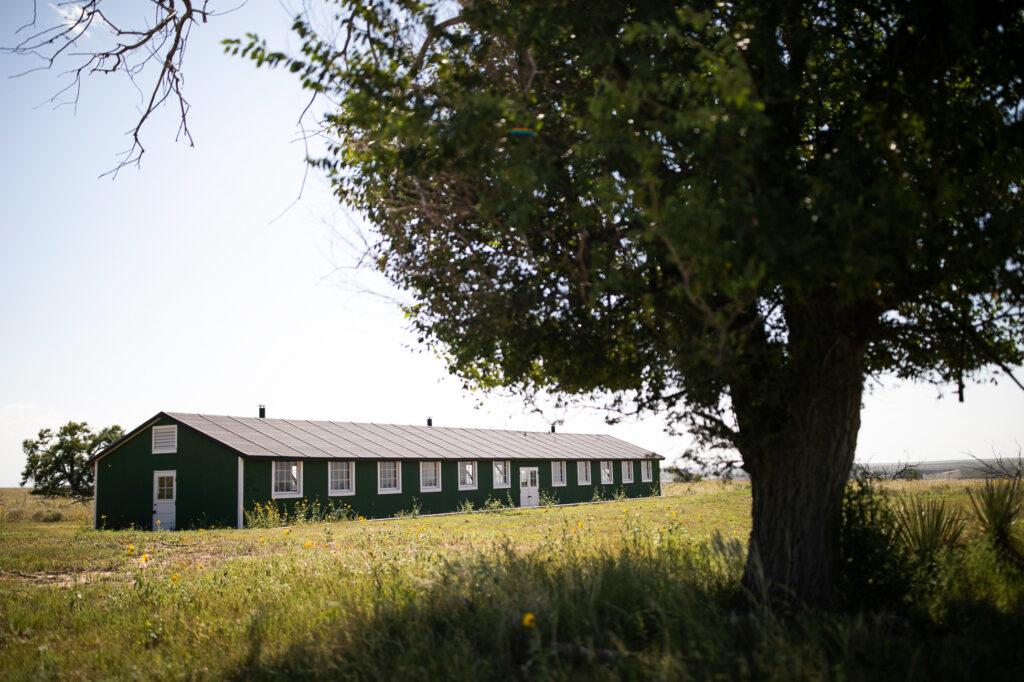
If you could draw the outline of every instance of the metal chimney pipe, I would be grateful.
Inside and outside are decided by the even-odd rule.
[[[427,420],[427,425],[428,427],[432,427],[433,422],[431,417],[428,417]]]
[[[553,435],[556,431],[556,429],[555,424],[551,424],[550,431]]]
[[[265,405],[261,404],[258,407],[258,416],[260,419],[264,419],[266,415],[266,410]]]

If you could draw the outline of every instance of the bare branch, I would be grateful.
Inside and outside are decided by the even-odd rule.
[[[207,0],[147,0],[153,15],[148,20],[141,14],[130,26],[104,12],[104,0],[82,0],[78,2],[65,1],[50,6],[59,14],[55,25],[39,27],[38,5],[34,1],[32,20],[17,30],[16,34],[36,29],[11,47],[0,48],[0,52],[35,58],[39,64],[13,76],[17,77],[42,70],[51,70],[68,60],[74,63],[60,73],[71,80],[47,101],[56,108],[69,105],[77,108],[83,77],[95,74],[123,74],[134,86],[149,65],[160,65],[151,87],[147,87],[136,123],[128,132],[132,144],[121,156],[116,166],[102,175],[114,175],[126,165],[138,165],[145,150],[142,140],[142,130],[158,108],[169,102],[174,102],[179,121],[176,139],[195,145],[188,124],[189,104],[184,94],[183,62],[191,29],[194,25],[207,22],[210,17],[226,13],[209,9]]]

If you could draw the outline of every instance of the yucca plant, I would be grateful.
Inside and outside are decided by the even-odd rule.
[[[957,544],[962,536],[966,527],[966,521],[957,510],[947,505],[944,500],[923,500],[916,498],[907,498],[896,508],[896,518],[900,539],[911,556],[922,565],[932,563],[941,551]]]
[[[1015,532],[1017,523],[1024,514],[1024,483],[1019,475],[1008,480],[998,481],[987,480],[980,490],[969,490],[970,499],[982,527],[989,540],[1000,557],[1020,569],[1024,570],[1024,550]]]

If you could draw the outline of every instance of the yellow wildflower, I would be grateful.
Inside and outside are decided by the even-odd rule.
[[[308,549],[314,546],[314,544],[312,540],[307,540],[303,545],[304,548]]]
[[[285,532],[286,535],[289,535],[291,531],[290,527],[289,529],[286,529]]]
[[[671,515],[673,518],[677,517],[677,512],[672,510]]]
[[[266,541],[264,537],[265,536],[260,535],[259,537],[258,535],[258,542],[261,543],[265,543]]]
[[[148,553],[143,553],[139,559],[139,566],[143,566],[147,565],[150,560],[150,555],[149,557]]]
[[[159,527],[161,525],[161,521],[160,519],[156,519],[155,521],[155,525]]]
[[[527,612],[523,614],[521,622],[523,627],[530,628],[536,627],[536,615],[532,612]]]
[[[129,543],[126,547],[126,552],[129,556],[134,554],[135,550],[135,548],[134,544]]]
[[[366,520],[366,518],[360,515],[360,516],[357,517],[359,522],[365,522]]]
[[[179,573],[175,573],[170,576],[170,582],[173,584],[177,584],[177,583],[180,579]]]
[[[585,526],[581,520],[577,525],[578,528],[581,529]]]

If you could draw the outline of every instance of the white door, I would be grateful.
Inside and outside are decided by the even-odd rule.
[[[535,507],[539,505],[539,480],[537,467],[520,468],[520,507]]]
[[[175,530],[176,514],[176,471],[155,471],[153,481],[153,530]]]

